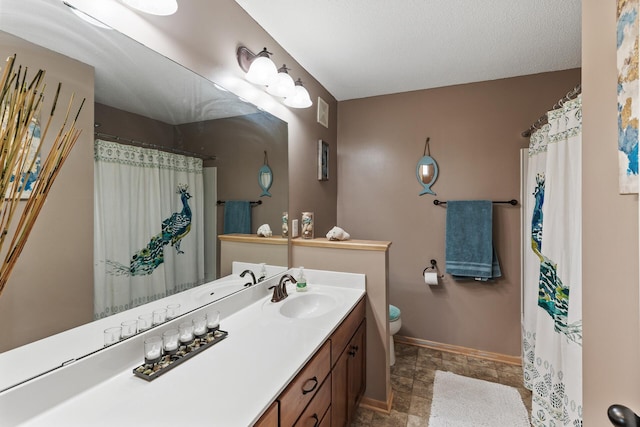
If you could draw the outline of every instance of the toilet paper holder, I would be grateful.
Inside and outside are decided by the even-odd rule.
[[[439,271],[437,267],[437,262],[434,258],[430,260],[431,266],[428,266],[424,269],[422,274],[424,275],[428,270],[434,270],[437,274],[438,272],[438,278],[444,278],[444,274],[439,274]]]

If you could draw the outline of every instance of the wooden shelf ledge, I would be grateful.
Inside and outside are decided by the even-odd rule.
[[[392,242],[388,241],[358,240],[335,241],[331,241],[325,238],[319,238],[309,239],[297,238],[291,240],[293,246],[295,246],[329,248],[354,250],[377,251],[387,251],[389,248]]]

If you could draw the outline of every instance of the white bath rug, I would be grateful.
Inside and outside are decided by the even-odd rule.
[[[436,371],[429,423],[429,427],[529,427],[530,425],[527,411],[517,390],[513,387],[458,375],[443,371]]]

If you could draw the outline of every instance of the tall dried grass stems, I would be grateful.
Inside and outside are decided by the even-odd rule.
[[[81,132],[76,126],[77,119],[84,104],[83,99],[74,118],[69,119],[74,99],[72,94],[62,125],[55,135],[51,149],[43,162],[29,198],[25,201],[21,201],[22,193],[44,144],[53,118],[61,87],[59,83],[53,104],[40,138],[34,138],[32,122],[40,116],[46,86],[44,82],[45,71],[41,70],[28,82],[27,69],[15,65],[16,56],[8,57],[0,82],[0,253],[6,253],[4,260],[0,266],[0,297],[3,292],[18,258],[21,253],[54,181]],[[3,251],[10,229],[14,229],[7,251]],[[18,219],[16,212],[19,205],[25,205]],[[17,219],[17,227],[13,225]]]

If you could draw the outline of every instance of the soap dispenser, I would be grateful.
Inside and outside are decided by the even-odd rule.
[[[261,267],[260,271],[260,275],[257,282],[259,283],[265,280],[267,276],[267,272],[266,268],[265,263],[260,263]]]
[[[307,290],[307,283],[306,278],[304,274],[304,267],[301,266],[299,269],[299,274],[297,278],[296,289],[297,292],[306,292]]]

